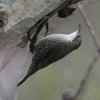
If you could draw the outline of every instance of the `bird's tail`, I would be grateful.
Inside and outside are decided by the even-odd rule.
[[[19,86],[25,81],[26,81],[29,76],[28,74],[16,85]]]
[[[38,69],[36,65],[35,66],[34,68],[34,63],[32,63],[28,70],[28,72],[26,76],[16,85],[19,86],[23,83],[23,82],[27,80],[28,78],[29,77],[34,74],[34,73],[38,71]]]

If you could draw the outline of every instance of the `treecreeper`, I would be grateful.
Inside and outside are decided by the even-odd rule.
[[[66,56],[66,55],[79,48],[81,44],[82,38],[81,40],[80,30],[81,26],[79,25],[78,29],[74,32],[67,35],[65,34],[55,34],[49,35],[43,38],[36,43],[35,46],[33,54],[33,56],[31,64],[26,75],[17,85],[18,86],[19,86],[32,75],[39,70],[46,67],[51,64],[61,59]]]

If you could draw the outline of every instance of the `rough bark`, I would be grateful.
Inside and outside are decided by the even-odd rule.
[[[5,47],[9,47],[14,46],[18,43],[22,36],[24,36],[29,28],[34,25],[35,25],[35,23],[43,17],[56,9],[65,2],[68,0],[55,0],[51,2],[54,2],[42,12],[39,13],[41,14],[39,14],[33,18],[31,17],[27,17],[22,20],[9,29],[5,32],[0,33],[0,51],[4,49]],[[69,1],[73,4],[79,1],[81,0],[72,0],[71,2],[71,0]]]

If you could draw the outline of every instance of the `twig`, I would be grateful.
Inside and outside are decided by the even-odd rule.
[[[84,22],[85,22],[91,36],[97,49],[98,52],[100,49],[99,45],[96,38],[96,35],[91,23],[88,18],[84,10],[82,5],[79,3],[78,2],[77,7],[81,15],[84,20]]]
[[[78,96],[83,92],[85,84],[86,84],[87,80],[88,80],[92,70],[93,70],[94,67],[99,57],[99,55],[95,55],[92,59],[92,61],[87,69],[85,74],[83,78],[80,83],[79,87],[73,99],[73,100],[77,100]]]
[[[81,4],[79,3],[78,2],[77,7],[81,15],[85,22],[87,27],[88,27],[89,32],[93,40],[96,47],[97,53],[98,54],[94,56],[92,61],[88,67],[88,68],[85,75],[82,80],[81,79],[80,85],[75,95],[73,100],[76,100],[80,94],[81,94],[88,79],[92,71],[95,66],[96,63],[100,56],[100,48],[96,38],[96,34],[91,24],[91,23],[88,18]]]
[[[95,65],[98,60],[100,56],[100,47],[97,41],[96,34],[91,24],[91,23],[88,18],[84,10],[82,5],[80,3],[76,4],[76,5],[82,17],[83,18],[86,25],[89,31],[89,33],[91,36],[93,40],[94,44],[96,47],[97,54],[95,56],[94,55],[92,59],[93,59],[91,63],[89,65],[84,76],[81,81],[79,86],[77,90],[74,94],[73,96],[73,94],[68,92],[65,94],[64,95],[63,100],[77,100],[77,99],[83,91],[84,89],[84,87],[87,82],[92,71],[95,66]]]
[[[97,53],[98,54],[94,56],[92,61],[89,66],[84,77],[83,78],[80,83],[80,85],[75,95],[73,100],[76,100],[80,94],[81,94],[84,89],[84,87],[91,73],[91,72],[95,66],[96,63],[100,56],[100,47],[97,41],[96,34],[93,28],[91,23],[88,18],[84,10],[82,5],[79,3],[78,2],[77,7],[81,15],[84,20],[84,22],[85,22],[91,36],[96,47]]]

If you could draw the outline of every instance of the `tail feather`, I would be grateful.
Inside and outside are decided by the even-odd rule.
[[[20,86],[23,82],[27,80],[28,78],[29,77],[34,74],[34,73],[38,71],[38,68],[37,67],[33,67],[33,63],[32,63],[29,69],[27,75],[21,80],[22,81],[18,83],[17,86]]]
[[[30,75],[26,75],[21,81],[22,82],[20,82],[16,85],[19,86],[25,81],[26,81],[29,76]]]

